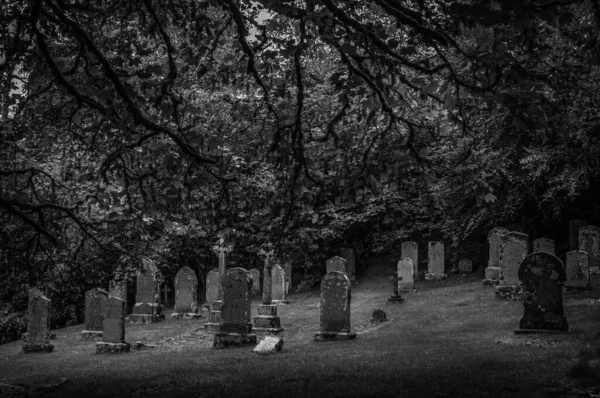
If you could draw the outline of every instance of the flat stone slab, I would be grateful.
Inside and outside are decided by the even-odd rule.
[[[315,333],[314,341],[318,342],[331,341],[341,341],[352,340],[356,338],[356,333],[352,332],[332,332],[323,331]]]
[[[131,347],[129,343],[122,343],[100,342],[96,342],[96,354],[107,354],[128,353]]]
[[[28,353],[37,353],[44,352],[48,353],[52,352],[54,347],[52,344],[48,343],[25,343],[22,347],[23,352]]]
[[[252,352],[258,355],[267,355],[274,354],[281,351],[284,343],[283,339],[280,337],[271,336],[267,336],[262,340],[259,343]]]

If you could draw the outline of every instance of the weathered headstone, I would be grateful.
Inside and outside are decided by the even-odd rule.
[[[425,279],[439,279],[445,277],[445,267],[444,246],[444,242],[430,241],[428,244],[428,272]]]
[[[261,249],[258,254],[263,260],[264,265],[263,278],[263,289],[262,304],[258,305],[257,311],[257,315],[254,319],[254,332],[261,335],[276,335],[280,333],[284,330],[281,326],[280,322],[280,318],[277,314],[277,305],[272,302],[272,271],[273,267],[271,261],[274,256],[274,250],[271,245],[266,245],[266,249]]]
[[[472,260],[468,259],[462,259],[460,260],[459,261],[458,268],[460,273],[471,273],[473,269],[473,267]]]
[[[223,294],[223,301],[221,309],[221,324],[219,330],[214,337],[214,347],[219,348],[234,345],[239,345],[256,344],[256,334],[252,334],[251,313],[251,298],[252,280],[250,275],[247,270],[240,268],[230,268],[221,278],[221,283]]]
[[[96,353],[114,353],[129,352],[131,346],[125,340],[125,324],[126,304],[124,300],[114,297],[109,297],[105,303],[103,322],[103,330],[102,341],[96,343]]]
[[[414,274],[416,278],[416,276],[419,270],[418,255],[418,242],[412,241],[406,241],[401,243],[401,258],[410,258],[412,261],[414,269]]]
[[[399,292],[409,292],[414,290],[414,282],[415,268],[413,263],[410,258],[403,258],[398,262],[397,267],[397,284]]]
[[[355,253],[353,248],[340,248],[340,256],[346,260],[347,264],[346,274],[351,281],[355,281],[356,265],[356,260]]]
[[[341,272],[347,275],[347,262],[344,258],[337,256],[331,258],[326,261],[326,272],[329,273],[335,271]]]
[[[574,219],[569,222],[569,242],[571,251],[577,250],[581,250],[579,246],[579,229],[587,225],[588,224],[587,220],[579,219]]]
[[[210,306],[216,301],[218,300],[218,294],[219,288],[218,286],[220,282],[219,279],[219,270],[213,269],[207,274],[206,281],[206,304]]]
[[[500,248],[500,286],[517,286],[520,284],[518,275],[519,269],[519,265],[528,254],[528,235],[521,233],[512,231],[507,233],[502,236],[502,240]]]
[[[533,241],[533,252],[544,252],[552,254],[555,254],[555,244],[554,240],[547,238],[539,238],[534,240]]]
[[[553,331],[568,331],[568,324],[563,311],[563,301],[562,290],[563,284],[566,279],[566,272],[563,263],[555,256],[549,253],[541,252],[529,254],[521,263],[518,273],[519,278],[524,287],[524,314],[519,323],[519,329],[515,333],[523,333]]]
[[[272,301],[278,303],[286,303],[285,288],[285,274],[283,268],[275,263],[272,268],[272,273],[271,275],[272,279],[271,283],[272,295]]]
[[[285,277],[285,292],[286,298],[292,286],[292,273],[293,275],[292,266],[292,262],[290,261],[285,261],[282,267],[284,271]]]
[[[82,340],[101,338],[102,336],[104,311],[105,303],[108,297],[108,292],[99,288],[93,288],[85,293],[85,329],[81,332]]]
[[[260,287],[260,272],[258,269],[254,268],[249,270],[249,272],[251,276],[253,281],[252,290],[253,295],[259,294],[261,290]]]
[[[356,339],[356,333],[351,332],[350,317],[351,311],[351,283],[346,274],[338,271],[334,271],[326,274],[321,283],[320,327],[320,331],[315,334],[315,341],[340,340]]]
[[[48,340],[49,334],[49,312],[50,300],[44,296],[38,289],[34,288],[29,290],[29,298],[27,316],[28,314],[27,335],[21,350],[27,353],[36,352],[51,352],[54,347]]]
[[[600,227],[590,225],[579,228],[579,250],[587,252],[588,256],[588,263],[590,278],[590,284],[593,290],[600,288]]]
[[[184,266],[179,270],[174,279],[175,291],[175,303],[173,316],[177,318],[182,318],[191,319],[201,317],[201,313],[198,313],[197,290],[198,280],[195,273],[191,268]]]
[[[127,281],[117,280],[111,280],[109,283],[108,297],[115,297],[121,299],[127,303]]]
[[[143,259],[141,269],[137,272],[136,295],[136,302],[133,308],[133,312],[129,317],[129,323],[155,323],[165,318],[162,312],[162,307],[160,303],[160,297],[159,272],[153,261],[147,259]]]
[[[500,227],[496,227],[491,230],[488,234],[487,239],[489,246],[489,253],[488,264],[485,270],[485,280],[500,280],[500,248],[502,240],[502,236],[509,232],[507,229]]]
[[[577,250],[566,253],[566,279],[565,286],[579,288],[588,288],[590,284],[588,261],[588,255],[586,252]]]

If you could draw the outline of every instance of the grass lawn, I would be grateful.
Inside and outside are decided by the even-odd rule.
[[[167,320],[153,325],[127,325],[126,340],[131,343],[140,341],[157,347],[118,355],[95,355],[95,342],[79,340],[83,325],[57,330],[54,353],[46,354],[23,354],[19,341],[0,346],[0,396],[66,396],[101,397],[116,396],[149,397],[175,396],[182,397],[452,397],[587,397],[586,388],[577,386],[566,375],[582,351],[598,346],[599,293],[583,293],[565,296],[565,313],[571,327],[568,334],[513,335],[522,314],[522,301],[501,301],[494,298],[493,289],[482,285],[480,276],[455,277],[439,282],[417,281],[417,292],[405,294],[406,303],[388,305],[387,300],[392,294],[391,281],[386,277],[392,270],[393,264],[386,260],[360,279],[360,283],[353,286],[352,326],[359,336],[354,341],[317,343],[312,341],[319,324],[319,291],[289,295],[290,304],[279,306],[278,312],[285,331],[283,352],[267,357],[253,355],[248,347],[216,350],[205,348],[202,340],[185,337],[205,323],[207,317],[197,320]],[[378,325],[370,324],[372,312],[378,307],[385,309],[389,321]],[[253,304],[254,312],[259,301],[258,297]]]

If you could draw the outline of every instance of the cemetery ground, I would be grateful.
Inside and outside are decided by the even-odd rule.
[[[565,314],[571,327],[568,334],[513,335],[523,312],[523,301],[502,301],[494,298],[493,288],[482,286],[482,275],[454,276],[440,282],[416,281],[417,292],[405,294],[406,301],[401,304],[386,304],[393,291],[389,277],[396,263],[381,257],[376,265],[352,287],[352,328],[359,336],[353,341],[317,343],[313,341],[314,333],[319,330],[319,289],[289,296],[290,304],[278,306],[278,314],[285,329],[283,352],[268,356],[257,356],[251,353],[252,347],[217,349],[202,348],[207,344],[194,331],[202,328],[207,316],[197,320],[172,320],[168,308],[166,321],[149,325],[127,325],[126,340],[133,345],[129,354],[96,355],[94,342],[80,340],[81,325],[57,330],[54,352],[47,354],[23,354],[20,341],[0,346],[0,396],[38,396],[245,397],[383,397],[589,397],[588,387],[594,386],[595,381],[567,377],[582,356],[600,346],[599,319],[600,293],[592,292],[565,295]],[[372,312],[381,307],[387,314],[388,322],[371,324]],[[139,350],[132,349],[138,340],[147,346]],[[253,313],[259,301],[258,297],[253,300]]]

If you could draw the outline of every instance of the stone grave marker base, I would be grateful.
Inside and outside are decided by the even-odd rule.
[[[272,304],[278,305],[282,305],[289,304],[290,302],[290,301],[286,299],[284,300],[272,300]]]
[[[47,342],[43,343],[27,343],[23,344],[22,348],[23,352],[28,353],[35,353],[44,352],[49,353],[53,351],[54,346],[51,344]]]
[[[353,340],[357,336],[355,332],[339,332],[322,331],[315,333],[314,341],[318,342],[333,341],[338,341]]]
[[[163,314],[129,314],[128,319],[130,324],[145,324],[156,323],[161,321],[165,319],[165,315]]]
[[[101,342],[96,342],[96,354],[109,354],[124,353],[128,353],[131,347],[129,343],[123,343]]]
[[[53,332],[47,331],[45,338],[47,340],[55,340],[57,336],[55,332]],[[21,340],[24,342],[28,341],[27,340],[28,334],[29,333],[25,332],[21,334]]]
[[[95,331],[83,330],[81,333],[81,339],[84,340],[92,340],[101,339],[103,334],[103,331]]]
[[[436,274],[426,273],[425,276],[425,280],[441,280],[447,277],[446,274]]]
[[[517,286],[495,286],[495,296],[497,299],[508,300],[523,300],[524,296],[524,290],[522,285]]]
[[[219,332],[214,333],[213,348],[224,348],[238,346],[257,345],[257,335],[254,333],[237,333]]]
[[[403,303],[406,300],[400,295],[392,295],[388,300],[387,302],[393,304]]]
[[[198,313],[172,313],[171,316],[172,317],[179,320],[181,319],[186,320],[190,320],[197,319],[202,317],[202,314]]]
[[[500,276],[500,267],[491,267],[491,266],[485,268],[485,279],[495,280],[499,280]]]
[[[276,335],[280,333],[284,330],[280,325],[280,317],[277,316],[277,305],[273,304],[259,304],[257,310],[258,315],[254,319],[254,324],[253,331],[257,334],[262,336],[267,335]]]

